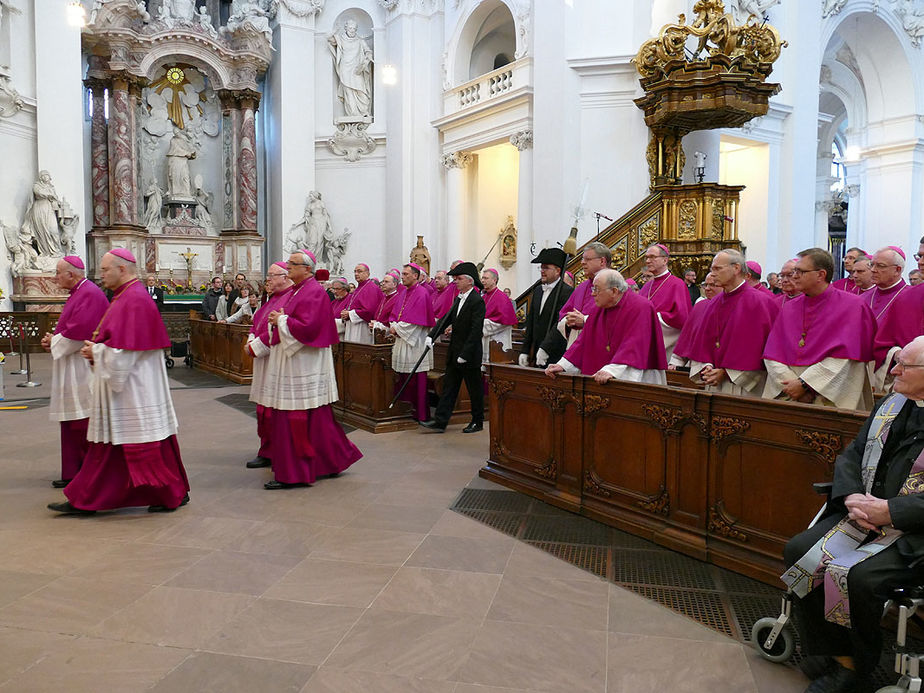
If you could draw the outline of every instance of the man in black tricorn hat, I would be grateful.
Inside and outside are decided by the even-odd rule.
[[[559,312],[575,289],[561,281],[561,275],[567,260],[565,252],[558,248],[545,248],[531,262],[540,264],[541,283],[534,288],[526,321],[525,334],[518,365],[527,366],[531,363],[544,367],[550,363],[556,363],[563,355],[567,347],[565,339],[557,329]]]
[[[449,311],[430,333],[428,339],[435,341],[447,327],[452,327],[442,392],[433,421],[421,422],[422,426],[437,432],[444,431],[453,412],[462,381],[464,381],[471,401],[471,422],[462,430],[465,434],[483,430],[484,413],[483,390],[480,368],[482,361],[482,340],[485,315],[485,303],[479,291],[483,289],[476,266],[470,262],[462,262],[448,272],[453,277],[458,293]]]

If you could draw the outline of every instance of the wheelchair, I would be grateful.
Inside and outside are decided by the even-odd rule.
[[[896,588],[884,607],[883,616],[894,608],[898,609],[894,668],[900,678],[896,684],[879,688],[877,693],[921,693],[924,689],[922,674],[924,670],[924,652],[914,652],[908,641],[908,625],[914,620],[924,623],[924,585]],[[794,595],[788,590],[782,597],[781,612],[778,617],[764,617],[754,623],[751,632],[751,641],[765,660],[780,664],[790,659],[795,649],[795,637],[790,622]],[[813,484],[815,492],[826,496],[826,501],[809,525],[813,526],[822,516],[830,498],[832,482]],[[821,675],[822,671],[814,671],[810,665],[800,667],[808,676]]]

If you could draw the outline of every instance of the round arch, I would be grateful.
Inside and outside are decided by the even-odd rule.
[[[446,88],[469,81],[469,67],[472,54],[481,27],[491,14],[499,9],[506,9],[514,26],[516,37],[516,48],[513,58],[517,59],[526,55],[528,48],[526,44],[527,30],[523,23],[529,21],[528,15],[518,15],[516,2],[512,0],[483,0],[471,7],[459,17],[456,27],[447,47],[447,62],[446,69],[447,83],[443,85]]]
[[[216,91],[227,88],[230,80],[230,75],[227,67],[220,63],[211,51],[204,49],[200,51],[184,43],[175,45],[171,42],[165,42],[154,47],[150,52],[146,54],[140,66],[145,76],[149,80],[153,78],[158,69],[166,63],[186,63],[201,71],[209,80]]]

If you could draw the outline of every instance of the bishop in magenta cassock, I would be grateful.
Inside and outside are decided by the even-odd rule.
[[[799,252],[793,280],[801,295],[783,305],[768,338],[764,353],[765,366],[768,372],[763,398],[791,400],[850,409],[869,410],[872,405],[872,391],[867,370],[873,355],[873,339],[875,332],[875,320],[869,307],[859,297],[832,288],[826,279],[833,270],[833,257],[826,251],[818,247]]]
[[[669,359],[673,351],[674,347],[691,309],[689,292],[684,281],[669,272],[668,266],[669,250],[662,243],[648,247],[644,254],[646,269],[652,273],[652,279],[646,282],[639,291],[639,295],[651,301],[657,312],[663,335],[665,351]]]
[[[484,288],[482,296],[485,303],[485,315],[482,340],[483,351],[482,356],[482,363],[489,363],[489,345],[491,341],[499,342],[505,350],[510,350],[512,346],[512,328],[517,324],[517,320],[513,304],[509,297],[498,288],[499,275],[496,269],[485,269],[481,276],[481,280]]]
[[[604,383],[611,379],[665,385],[667,364],[659,320],[652,304],[629,289],[621,274],[614,270],[606,269],[596,273],[593,286],[596,308],[584,325],[579,337],[558,362],[547,367],[545,373],[553,379],[557,373],[592,375],[597,382]]]
[[[292,283],[288,276],[288,270],[285,262],[275,262],[268,270],[267,283],[272,293],[266,302],[252,315],[252,324],[245,349],[253,360],[253,372],[249,399],[256,403],[257,423],[257,431],[260,444],[257,456],[245,464],[247,468],[260,468],[270,466],[272,457],[272,410],[263,404],[266,400],[266,366],[273,342],[279,343],[279,335],[277,330],[271,335],[269,331],[268,314],[277,309],[291,291]]]
[[[292,288],[267,316],[271,331],[278,334],[279,342],[272,347],[265,377],[266,405],[272,409],[272,466],[275,479],[263,485],[269,491],[311,484],[319,477],[339,474],[362,457],[362,453],[346,436],[341,426],[335,421],[330,404],[339,399],[331,347],[338,343],[335,319],[327,309],[329,298],[314,276],[316,257],[306,249],[291,253],[287,266]]]
[[[694,304],[675,345],[674,351],[668,361],[668,371],[689,366],[689,359],[679,354],[686,353],[688,348],[693,342],[702,325],[702,319],[706,311],[709,302],[722,292],[716,281],[715,276],[709,271],[703,283],[703,295]]]
[[[890,370],[899,351],[920,335],[924,335],[924,284],[916,286],[910,287],[899,295],[892,306],[885,314],[882,321],[878,322],[874,343],[875,373]],[[891,377],[883,386],[891,384]]]
[[[83,513],[127,507],[148,505],[151,512],[173,510],[188,501],[189,487],[176,436],[177,423],[165,367],[164,350],[171,345],[166,329],[155,304],[138,278],[135,258],[127,249],[115,248],[103,256],[100,269],[103,285],[114,292],[112,301],[90,339],[85,342],[80,352],[92,365],[91,402],[88,432],[89,449],[80,470],[64,490],[67,502],[48,504],[50,509],[65,513]]]
[[[705,385],[707,390],[742,396],[761,397],[766,381],[766,372],[762,358],[765,345],[779,309],[774,297],[756,289],[746,281],[747,268],[744,257],[738,250],[726,249],[716,254],[710,270],[723,292],[707,303],[698,321],[698,328],[688,341],[683,339],[690,324],[689,318],[674,353],[690,360],[690,380]]]
[[[388,330],[390,323],[390,318],[394,303],[399,293],[399,288],[404,288],[399,285],[399,274],[389,272],[383,278],[381,282],[380,287],[383,293],[382,299],[370,324],[371,330]]]
[[[450,276],[444,270],[440,270],[436,274],[433,281],[435,292],[433,296],[433,306],[434,316],[436,320],[441,319],[449,310],[458,294],[458,291]]]
[[[330,280],[329,285],[330,289],[334,296],[330,303],[331,314],[335,319],[335,323],[339,338],[344,338],[346,325],[341,318],[344,309],[350,297],[349,286],[345,277],[335,277]]]
[[[762,269],[761,265],[755,261],[747,261],[747,270],[746,279],[749,285],[761,292],[769,295],[774,296],[772,291],[761,283]]]
[[[844,257],[844,267],[846,276],[830,283],[834,288],[856,294],[860,293],[852,276],[853,267],[855,262],[862,257],[866,257],[866,252],[858,247],[851,247],[846,253]]]
[[[427,372],[433,367],[433,354],[427,343],[429,331],[435,324],[430,294],[418,282],[423,270],[418,264],[410,263],[403,267],[401,275],[404,289],[396,298],[390,318],[390,331],[395,337],[392,353],[392,369],[399,374],[413,374],[401,398],[411,403],[418,421],[429,421],[429,405],[427,399]],[[426,356],[415,371],[415,364],[426,351]],[[401,376],[402,380],[395,383],[396,391],[406,376]]]
[[[781,306],[789,302],[801,293],[796,287],[793,281],[793,271],[798,262],[799,258],[794,258],[785,262],[782,267],[779,274],[781,293],[776,295],[775,299],[778,305]]]
[[[566,346],[570,347],[577,339],[585,323],[596,308],[592,292],[593,280],[596,274],[604,269],[609,268],[612,257],[611,249],[603,243],[593,242],[586,245],[582,254],[581,263],[585,278],[575,289],[559,312],[558,330],[568,342]],[[543,368],[547,362],[545,355],[537,352],[536,365]]]
[[[905,253],[895,245],[878,250],[872,258],[871,275],[875,287],[862,294],[862,298],[870,307],[877,322],[877,334],[887,320],[887,316],[893,309],[899,297],[910,288],[902,276],[905,260]],[[874,390],[890,392],[893,378],[890,365],[891,359],[886,359],[882,362],[876,361],[871,377]],[[897,344],[893,346],[893,355],[902,347]]]
[[[373,338],[370,323],[374,318],[377,309],[381,303],[383,296],[382,291],[376,283],[371,280],[369,267],[364,263],[359,263],[354,270],[354,275],[357,285],[356,289],[350,293],[342,308],[340,318],[345,326],[344,341],[366,344],[373,344]]]
[[[91,367],[79,352],[85,341],[90,339],[109,304],[104,293],[92,282],[86,279],[84,262],[78,256],[66,256],[57,262],[55,282],[69,293],[53,333],[46,333],[42,339],[42,347],[51,352],[53,366],[49,418],[59,422],[61,446],[61,476],[51,484],[55,488],[63,488],[76,475],[88,450],[87,433],[89,420]]]

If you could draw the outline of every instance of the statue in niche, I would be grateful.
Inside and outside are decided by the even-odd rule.
[[[26,211],[22,228],[21,236],[34,239],[38,256],[59,258],[63,256],[58,215],[60,203],[48,172],[43,170],[39,174],[39,178],[33,186],[33,198]]]
[[[167,161],[168,195],[174,199],[192,199],[192,191],[189,164],[189,160],[196,158],[197,153],[193,144],[186,134],[178,128],[174,128],[174,135],[170,142],[169,148],[166,155]]]
[[[196,13],[195,4],[195,0],[164,0],[164,6],[169,4],[170,8],[170,13],[173,18],[183,21],[192,22]]]
[[[338,78],[337,95],[343,106],[346,117],[372,118],[372,75],[373,53],[366,41],[357,35],[358,25],[354,20],[348,19],[339,33],[329,36],[328,41],[334,58],[335,68]]]
[[[144,192],[145,203],[144,218],[144,224],[148,231],[158,232],[162,229],[163,225],[161,214],[163,201],[163,192],[156,180],[152,180]]]
[[[194,196],[197,203],[195,214],[195,219],[198,224],[204,228],[211,228],[212,222],[210,210],[212,205],[213,195],[205,192],[202,188],[203,183],[201,175],[197,175],[195,182],[196,186]]]
[[[326,268],[334,274],[342,273],[342,260],[350,235],[348,230],[339,236],[334,235],[329,213],[318,191],[310,191],[306,203],[302,219],[291,227],[284,242],[284,250],[289,253],[299,248],[306,248],[315,253],[319,266]]]
[[[32,244],[32,237],[23,236],[22,229],[18,230],[14,227],[5,225],[0,219],[0,225],[10,260],[12,273],[17,276],[22,274],[25,270],[32,270],[37,269],[37,254]]]

